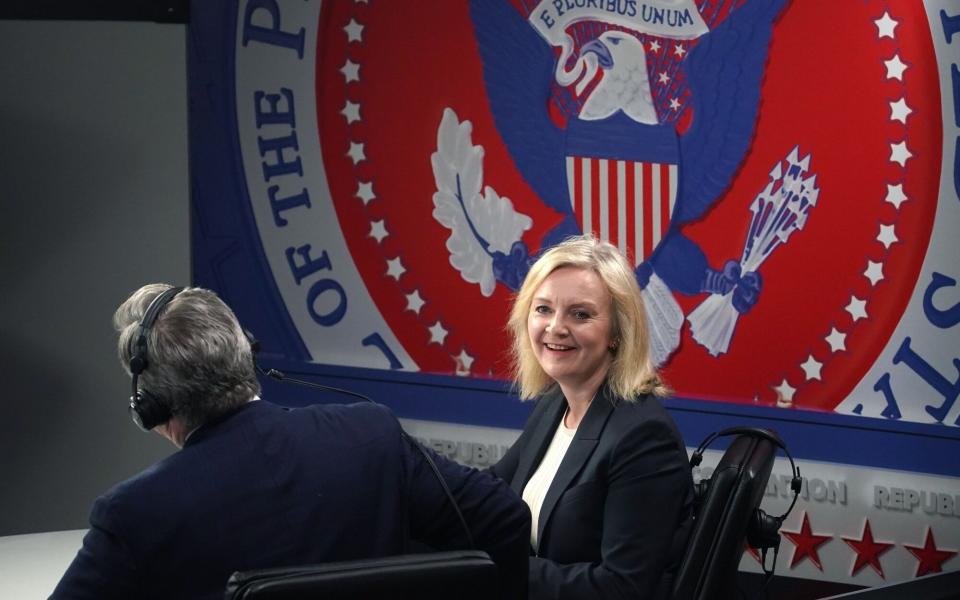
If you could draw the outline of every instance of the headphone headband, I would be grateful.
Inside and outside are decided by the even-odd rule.
[[[148,340],[150,332],[161,312],[185,287],[171,287],[159,294],[149,305],[138,327],[137,336],[134,343],[133,352],[129,362],[129,367],[132,377],[132,393],[128,408],[132,419],[141,429],[148,430],[170,419],[169,409],[146,391],[137,389],[139,376],[149,365],[148,354]]]
[[[776,517],[769,517],[761,508],[756,508],[750,522],[747,537],[751,546],[764,548],[773,547],[776,551],[779,546],[779,527],[790,513],[795,505],[802,487],[802,478],[800,472],[784,442],[775,431],[756,427],[735,426],[716,432],[711,433],[698,447],[691,457],[690,462],[691,467],[699,466],[702,460],[703,453],[706,449],[716,438],[737,435],[744,435],[757,437],[768,441],[783,450],[789,460],[792,474],[790,487],[794,493],[792,501],[784,514]],[[698,486],[699,493],[704,495],[710,483],[701,482]],[[761,565],[766,573],[766,567],[762,561]]]
[[[139,325],[134,345],[134,351],[129,364],[131,372],[135,375],[139,375],[148,366],[147,355],[147,345],[149,333],[160,313],[178,293],[184,289],[183,287],[171,287],[160,294],[151,302],[144,314]]]

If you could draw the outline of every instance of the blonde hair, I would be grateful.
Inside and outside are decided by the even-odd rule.
[[[562,267],[588,268],[597,274],[611,295],[613,312],[611,326],[612,339],[618,341],[606,379],[611,391],[622,400],[633,401],[637,395],[649,393],[660,396],[666,395],[669,391],[661,381],[651,358],[646,312],[634,272],[623,255],[611,243],[600,241],[588,234],[568,238],[545,252],[532,266],[514,300],[509,317],[507,327],[512,336],[512,352],[514,379],[522,399],[531,399],[542,393],[555,382],[541,367],[535,356],[527,327],[527,323],[534,295],[548,275]]]

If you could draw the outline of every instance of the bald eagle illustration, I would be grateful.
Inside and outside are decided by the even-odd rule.
[[[738,261],[721,259],[714,269],[702,249],[682,232],[683,225],[704,218],[729,185],[749,149],[757,118],[761,84],[774,22],[788,0],[696,0],[709,31],[696,39],[669,39],[600,20],[575,23],[566,32],[575,41],[568,65],[587,65],[577,83],[557,82],[558,54],[527,20],[528,15],[506,0],[471,0],[471,17],[484,71],[484,81],[493,118],[515,165],[541,200],[563,217],[544,238],[544,247],[589,230],[615,243],[635,258],[637,276],[648,305],[657,361],[663,363],[677,346],[684,317],[672,294],[734,293],[736,309],[745,314],[757,301],[762,283],[758,273],[740,273]],[[534,250],[517,243],[510,253],[495,256],[493,268],[499,282],[515,290],[521,283]],[[596,174],[602,171],[602,184],[611,188],[598,205]],[[644,208],[637,198],[656,196],[654,209]]]
[[[598,56],[597,62],[606,72],[586,101],[578,116],[582,120],[597,120],[607,118],[621,111],[634,121],[646,124],[657,124],[658,120],[652,97],[648,78],[645,51],[640,41],[634,36],[616,31],[606,31],[597,38],[585,44],[581,50],[581,54],[593,53]]]

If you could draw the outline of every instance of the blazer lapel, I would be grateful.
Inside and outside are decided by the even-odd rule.
[[[540,419],[536,422],[534,431],[518,465],[517,470],[511,483],[511,487],[518,496],[522,497],[523,490],[538,465],[542,459],[552,439],[554,433],[559,422],[566,410],[567,404],[565,399],[558,389],[555,393],[551,393],[541,398],[538,402],[548,402]]]
[[[574,478],[581,470],[597,445],[603,430],[613,410],[612,404],[604,384],[598,392],[578,428],[575,436],[562,460],[541,507],[538,525],[538,539],[542,544],[545,527],[560,497],[567,489]],[[553,426],[554,431],[559,420]],[[566,406],[565,400],[562,404]]]

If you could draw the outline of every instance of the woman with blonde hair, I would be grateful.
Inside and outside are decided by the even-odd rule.
[[[529,598],[667,598],[691,527],[692,481],[686,451],[676,426],[657,398],[668,394],[651,361],[645,311],[633,269],[615,247],[589,236],[572,237],[545,252],[531,267],[512,307],[508,326],[512,335],[516,382],[522,399],[538,400],[520,438],[492,470],[524,498],[532,514]]]

